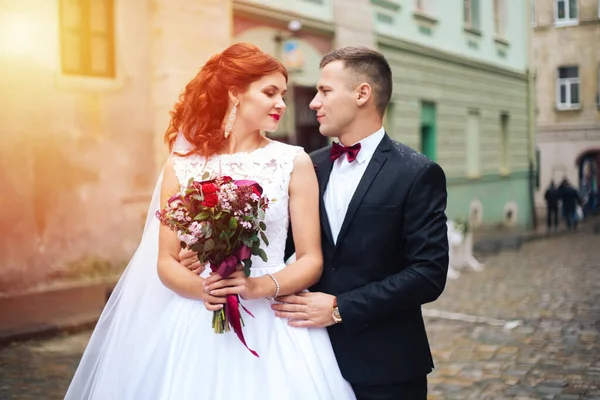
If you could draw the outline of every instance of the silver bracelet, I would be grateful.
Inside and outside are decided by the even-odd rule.
[[[275,294],[271,297],[266,297],[267,300],[273,300],[278,297],[280,289],[280,286],[277,280],[272,274],[268,273],[265,275],[267,275],[272,279],[275,284],[276,288]]]

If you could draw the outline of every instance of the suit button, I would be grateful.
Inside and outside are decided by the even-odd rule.
[[[333,271],[337,271],[337,268],[333,267],[333,269],[332,267]]]

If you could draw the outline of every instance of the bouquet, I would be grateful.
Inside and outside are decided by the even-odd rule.
[[[228,176],[220,176],[207,181],[209,175],[205,174],[200,181],[192,179],[177,193],[170,197],[165,208],[158,210],[156,214],[161,223],[176,232],[183,248],[188,248],[196,252],[201,265],[209,264],[212,271],[226,278],[239,267],[243,266],[246,276],[249,276],[252,263],[250,256],[256,255],[267,261],[266,253],[261,247],[261,239],[267,246],[269,242],[265,234],[266,226],[263,220],[270,201],[263,194],[263,189],[257,182],[249,180],[234,180]],[[238,295],[227,295],[227,302],[221,310],[214,312],[212,322],[215,333],[227,332],[232,328],[240,340],[253,355],[258,356],[256,352],[250,349],[246,343],[242,330],[243,322],[240,305],[250,316],[254,316],[240,303]]]

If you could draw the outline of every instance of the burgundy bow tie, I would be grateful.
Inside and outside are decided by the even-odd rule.
[[[355,145],[348,147],[343,146],[336,142],[334,142],[331,147],[330,158],[332,162],[337,159],[345,153],[347,156],[348,162],[352,162],[356,159],[359,152],[361,148],[361,143],[356,143]]]

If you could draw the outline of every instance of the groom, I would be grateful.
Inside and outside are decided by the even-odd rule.
[[[289,324],[298,327],[327,327],[334,351],[343,376],[350,382],[359,400],[384,399],[425,400],[427,396],[427,374],[434,368],[421,311],[421,305],[436,300],[444,290],[448,265],[448,246],[445,210],[447,197],[445,175],[439,166],[414,150],[390,139],[381,125],[392,91],[392,76],[390,66],[380,53],[366,48],[346,47],[332,51],[322,59],[318,92],[309,107],[316,111],[321,134],[340,141],[311,154],[316,170],[320,188],[320,210],[324,267],[321,280],[310,292],[278,298],[283,303],[273,305],[277,316],[289,320]],[[287,254],[294,253],[290,239]]]

